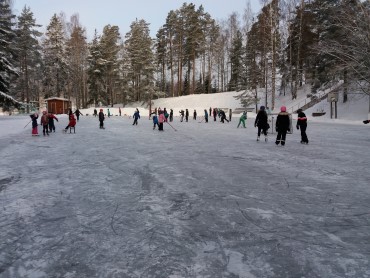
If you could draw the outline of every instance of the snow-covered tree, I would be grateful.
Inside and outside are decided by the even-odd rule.
[[[70,93],[76,100],[76,104],[77,108],[86,107],[87,98],[86,81],[87,55],[87,44],[85,34],[85,29],[80,25],[78,15],[74,15],[71,17],[70,28],[70,36],[66,43],[67,47],[66,52],[68,58],[69,70],[69,83]]]
[[[54,13],[49,25],[47,26],[46,37],[43,42],[44,73],[44,77],[43,81],[45,97],[55,96],[60,97],[66,97],[66,91],[68,70],[69,72],[66,51],[66,40],[65,36],[64,27],[60,18]]]
[[[101,81],[102,70],[100,64],[98,63],[101,58],[101,53],[99,45],[99,37],[95,28],[94,38],[88,47],[89,53],[87,58],[88,64],[88,78],[87,82],[89,91],[89,96],[88,103],[93,103],[96,105],[100,101],[101,101],[99,92],[103,91],[102,90]]]
[[[127,58],[129,62],[129,69],[128,73],[132,90],[134,94],[134,99],[137,101],[150,100],[155,88],[154,77],[154,70],[155,70],[153,49],[152,51],[153,42],[150,36],[149,24],[142,20],[137,20],[130,25],[131,30],[126,34],[126,38],[124,46],[127,53]]]
[[[13,102],[14,104],[13,98],[7,96],[10,92],[10,81],[11,75],[18,75],[18,71],[15,67],[16,61],[16,52],[14,48],[14,42],[16,35],[13,26],[15,25],[14,21],[15,15],[13,15],[9,4],[7,0],[0,0],[0,105],[5,108],[8,108]]]
[[[15,91],[17,91],[23,101],[27,103],[27,114],[29,111],[29,106],[30,100],[34,100],[38,99],[38,94],[32,94],[38,91],[38,81],[40,78],[40,52],[41,48],[38,39],[42,34],[35,28],[42,26],[37,24],[29,7],[25,6],[22,11],[21,15],[18,17],[17,28],[16,30],[18,38],[18,46],[19,52],[18,61],[20,73],[19,77],[15,82]]]
[[[101,53],[101,58],[98,62],[101,68],[101,75],[103,84],[105,103],[113,105],[115,101],[115,91],[118,86],[119,80],[119,62],[120,40],[120,35],[118,26],[106,25],[103,30],[103,33],[101,37],[100,42],[99,48]]]

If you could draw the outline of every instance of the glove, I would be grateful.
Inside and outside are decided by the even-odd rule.
[[[296,126],[297,130],[299,130],[299,126],[298,125]]]
[[[369,122],[369,120],[367,120],[363,121],[364,124],[368,124]]]
[[[255,123],[254,125],[255,129],[257,126]]]

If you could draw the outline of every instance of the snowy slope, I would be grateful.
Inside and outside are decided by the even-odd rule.
[[[199,117],[204,114],[204,108],[208,111],[210,107],[225,108],[234,109],[241,108],[240,102],[233,97],[241,92],[225,92],[227,93],[207,94],[201,94],[170,98],[164,98],[153,100],[152,110],[156,107],[165,108],[169,111],[169,109],[173,109],[175,116],[178,116],[181,109],[189,109],[190,116],[196,110]],[[338,119],[335,121],[361,121],[368,118],[369,104],[369,97],[357,94],[350,94],[348,103],[338,102]],[[309,86],[304,86],[299,92],[297,99],[292,100],[290,94],[277,96],[276,100],[274,113],[278,113],[281,106],[284,105],[289,109],[293,107],[295,110],[311,100],[305,96],[310,92]],[[313,121],[334,121],[330,119],[330,105],[325,99],[323,101],[311,108],[305,111],[306,115]],[[123,115],[132,116],[136,108],[139,108],[141,115],[148,116],[149,111],[147,106],[140,103],[132,103],[123,108],[123,105],[116,104],[113,108],[109,107],[111,113],[118,116],[118,107],[121,107]],[[260,100],[257,106],[265,105],[264,95],[264,91],[260,89],[259,94]],[[327,112],[325,116],[314,118],[311,113],[321,111]],[[85,114],[92,114],[94,108],[80,110]],[[255,113],[248,113],[248,117],[255,117]],[[107,107],[104,107],[104,112],[107,113]],[[240,117],[237,114],[233,117]]]

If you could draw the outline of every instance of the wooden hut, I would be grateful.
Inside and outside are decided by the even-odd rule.
[[[71,105],[71,101],[67,99],[63,98],[53,97],[49,98],[44,100],[47,102],[47,108],[49,112],[53,112],[55,114],[67,114],[69,110],[72,106]]]

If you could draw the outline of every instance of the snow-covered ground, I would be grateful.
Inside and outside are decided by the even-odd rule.
[[[30,119],[25,116],[0,116],[0,278],[64,277],[68,278],[95,277],[230,277],[370,277],[370,151],[370,127],[357,120],[349,124],[344,121],[317,121],[309,116],[308,131],[310,145],[301,145],[298,130],[288,136],[284,147],[274,145],[274,134],[269,134],[269,142],[256,142],[256,131],[251,114],[246,128],[236,128],[237,117],[225,125],[219,122],[199,123],[199,119],[180,123],[178,116],[162,133],[152,129],[152,123],[143,109],[138,126],[132,126],[132,118],[113,116],[105,121],[106,130],[98,129],[98,120],[92,116],[83,116],[77,124],[76,134],[64,134],[60,131],[67,125],[67,117],[63,115],[56,124],[57,132],[47,137],[31,137],[31,126],[24,127]],[[227,107],[210,102],[205,107],[198,104],[201,110],[212,106]],[[122,113],[132,114],[128,107]],[[168,109],[177,106],[165,104]],[[164,103],[156,103],[163,108]]]

